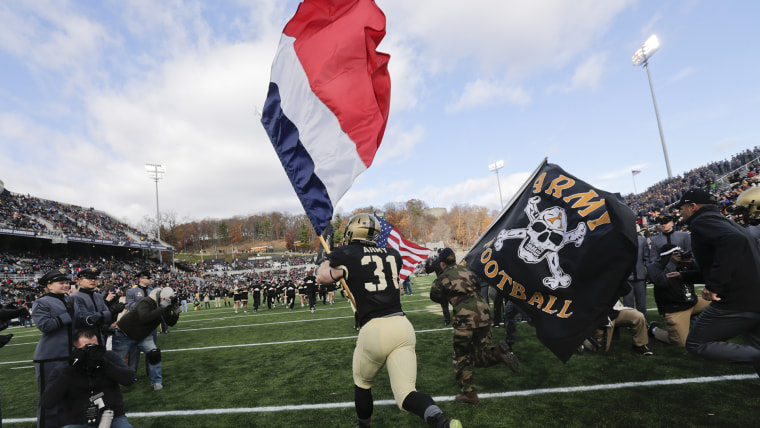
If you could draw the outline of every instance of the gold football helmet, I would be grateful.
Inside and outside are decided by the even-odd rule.
[[[350,218],[344,230],[343,245],[356,242],[366,245],[376,246],[381,231],[381,227],[379,222],[374,215],[366,213],[359,213]]]
[[[757,211],[760,206],[760,187],[753,187],[746,190],[740,194],[736,201],[736,205],[743,207],[747,210],[744,213],[745,221],[756,222],[760,221],[760,212]]]

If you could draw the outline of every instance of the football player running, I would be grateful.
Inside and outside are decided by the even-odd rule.
[[[415,347],[416,341],[414,330],[401,308],[398,273],[403,263],[398,251],[392,248],[377,246],[381,225],[372,214],[360,213],[350,218],[344,232],[343,245],[336,247],[317,271],[317,282],[326,285],[344,279],[356,305],[356,318],[360,328],[352,362],[355,406],[360,427],[370,427],[373,405],[371,389],[374,378],[383,366],[387,366],[394,397],[400,409],[416,414],[425,420],[430,427],[441,428],[457,428],[463,425],[456,419],[448,420],[430,396],[416,391],[417,364]]]

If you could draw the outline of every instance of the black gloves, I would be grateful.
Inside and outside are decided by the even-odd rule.
[[[116,302],[109,307],[109,310],[113,316],[114,316],[120,313],[124,310],[125,306],[125,304],[121,302]]]
[[[102,322],[104,317],[102,313],[98,312],[91,315],[87,316],[85,320],[87,324],[87,325],[91,326],[99,324]]]

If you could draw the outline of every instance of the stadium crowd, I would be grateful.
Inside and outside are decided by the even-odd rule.
[[[75,205],[47,200],[26,195],[15,194],[5,189],[0,194],[0,228],[7,228],[31,231],[44,235],[56,235],[125,241],[157,242],[141,232],[125,224],[114,219],[108,215],[90,208],[85,208]]]
[[[33,301],[45,294],[45,289],[31,279],[19,280],[14,278],[40,276],[45,272],[63,267],[75,274],[87,267],[96,267],[102,271],[100,291],[115,289],[122,294],[137,283],[135,275],[142,270],[154,270],[157,286],[173,288],[178,296],[199,309],[211,306],[201,305],[204,301],[215,302],[215,307],[234,305],[235,295],[244,292],[252,294],[255,287],[267,289],[274,288],[272,295],[276,302],[285,303],[287,286],[300,284],[307,275],[313,271],[313,260],[309,257],[293,257],[283,266],[276,268],[269,267],[273,263],[265,261],[250,261],[235,263],[235,270],[228,264],[195,264],[189,272],[177,269],[171,270],[157,266],[150,262],[139,259],[121,260],[83,257],[76,259],[37,257],[29,253],[14,253],[5,251],[0,253],[0,277],[2,281],[0,288],[0,303],[13,303],[30,308]],[[323,302],[328,302],[328,294],[317,290]],[[306,290],[301,287],[295,295],[306,294]]]
[[[686,190],[696,187],[712,190],[719,199],[721,208],[725,209],[734,203],[741,192],[758,183],[758,168],[760,168],[760,146],[734,155],[731,159],[715,162],[696,168],[681,175],[660,181],[639,194],[632,194],[624,196],[624,200],[637,216],[640,225],[647,226],[654,225],[658,216],[674,211],[674,205]]]

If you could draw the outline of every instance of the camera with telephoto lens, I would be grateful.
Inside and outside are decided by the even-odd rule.
[[[102,345],[92,344],[86,344],[84,347],[73,349],[70,358],[71,366],[77,369],[91,372],[103,366],[105,362],[104,358],[106,350]]]

